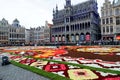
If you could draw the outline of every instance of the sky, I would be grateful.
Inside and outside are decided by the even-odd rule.
[[[43,25],[45,25],[45,21],[49,21],[47,22],[52,23],[52,16],[53,8],[55,8],[57,3],[58,7],[59,11],[60,10],[64,8],[65,2],[65,0],[0,0],[0,20],[2,20],[2,18],[6,18],[4,19],[8,20],[9,23],[12,24],[12,21],[17,18],[20,22],[20,26],[21,25],[28,29],[31,27],[45,26]],[[98,11],[100,14],[100,9],[103,4],[105,0],[97,0],[98,2]],[[85,1],[87,0],[71,0],[72,5],[74,5]],[[111,0],[109,1],[114,1],[112,0]]]

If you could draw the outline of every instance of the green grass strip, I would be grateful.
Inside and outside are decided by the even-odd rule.
[[[35,67],[22,64],[19,63],[12,60],[11,59],[11,63],[14,65],[22,68],[35,73],[42,76],[46,77],[52,80],[71,80],[71,79],[61,76],[60,75],[49,72],[47,72],[43,70],[36,68]]]

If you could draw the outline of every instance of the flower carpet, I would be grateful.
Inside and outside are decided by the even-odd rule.
[[[119,48],[120,47],[114,48],[105,48],[106,50],[105,52],[104,48],[98,47],[90,47],[89,49],[86,47],[80,47],[76,46],[72,47],[64,47],[66,46],[58,48],[52,47],[46,47],[28,48],[30,47],[9,49],[7,48],[2,51],[4,52],[8,52],[13,54],[9,55],[10,59],[15,61],[19,63],[31,66],[33,66],[39,69],[45,70],[45,71],[60,75],[61,76],[69,78],[73,80],[120,80],[120,75],[113,73],[115,74],[108,72],[106,73],[101,71],[88,69],[81,67],[70,65],[63,64],[50,61],[46,61],[40,59],[43,58],[45,58],[49,60],[52,60],[65,62],[77,64],[81,64],[85,66],[89,66],[99,68],[104,68],[117,71],[120,71],[120,59],[118,54],[120,53]],[[104,56],[108,56],[106,58],[110,57],[114,56],[112,57],[119,58],[115,60],[111,59],[107,60],[103,59],[103,57],[99,57],[94,58],[94,55]],[[81,54],[83,53],[85,55],[85,54],[89,54],[93,55],[93,58],[89,58],[89,56],[85,57],[87,56],[82,56],[82,55],[75,57],[76,54]],[[31,58],[27,57],[24,56],[31,56]],[[101,55],[102,53],[105,55]],[[109,53],[108,54],[104,54],[105,53]],[[98,50],[99,48],[100,50],[100,51]],[[95,51],[96,50],[98,51]],[[77,53],[74,53],[75,52]],[[85,53],[86,52],[88,53]],[[111,54],[113,55],[110,55]],[[38,59],[35,59],[36,58]]]

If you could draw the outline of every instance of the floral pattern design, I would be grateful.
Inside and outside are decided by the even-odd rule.
[[[40,60],[38,60],[32,59],[35,58],[48,58],[53,60],[69,62],[69,63],[82,64],[84,65],[97,67],[104,68],[108,68],[114,70],[119,70],[120,68],[120,62],[118,61],[116,62],[104,61],[100,59],[86,59],[83,57],[76,58],[72,58],[68,56],[69,57],[62,57],[61,54],[67,54],[68,52],[66,51],[67,49],[68,48],[73,50],[76,49],[79,51],[81,50],[81,51],[85,51],[87,47],[83,47],[85,48],[83,50],[81,48],[73,47],[67,47],[63,46],[65,47],[56,48],[40,47],[36,48],[32,47],[28,48],[30,47],[13,48],[13,49],[14,50],[10,49],[9,50],[3,49],[3,51],[7,52],[11,52],[15,53],[10,55],[10,59],[20,63],[23,64],[33,66],[43,70],[57,74],[62,76],[67,77],[74,80],[89,80],[93,79],[108,80],[120,80],[120,79],[119,75],[115,74],[106,73],[97,71],[92,71],[88,69],[81,69],[80,67],[70,66],[72,65],[57,64],[53,62],[44,61]],[[106,49],[107,51],[111,51],[112,50],[114,52],[118,52],[115,54],[116,53],[111,53],[109,54],[105,52],[105,50],[101,51],[101,55],[110,55],[108,56],[118,55],[118,54],[120,51],[118,48],[113,48],[111,49]],[[88,51],[97,52],[94,54],[99,54],[99,52],[94,51],[97,49],[94,49],[99,47],[93,47],[89,49],[88,50]],[[23,56],[29,56],[34,57],[32,58],[27,58]],[[20,54],[24,52],[24,55],[22,55]],[[98,48],[101,50],[103,49]],[[19,55],[21,56],[18,56]]]
[[[45,71],[52,72],[62,71],[66,70],[66,66],[63,64],[48,64],[50,65],[46,65],[45,70]]]
[[[68,73],[70,77],[70,79],[77,80],[87,80],[98,79],[99,77],[91,71],[87,69],[74,69],[72,70],[68,70]]]

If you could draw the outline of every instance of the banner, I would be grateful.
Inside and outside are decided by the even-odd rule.
[[[85,40],[85,36],[84,35],[80,35],[80,41],[84,41]]]
[[[86,35],[86,41],[90,41],[90,35],[88,35],[90,34]]]
[[[79,35],[76,35],[76,41],[79,41]]]
[[[116,38],[116,40],[120,40],[120,35],[117,35]]]
[[[65,39],[65,36],[62,36],[62,40],[64,43]]]
[[[61,36],[59,36],[59,41],[61,41]]]
[[[74,43],[75,39],[74,36],[72,36],[72,40]]]
[[[54,42],[55,38],[53,36],[52,38],[52,42]]]
[[[56,43],[58,41],[58,37],[56,37]]]

